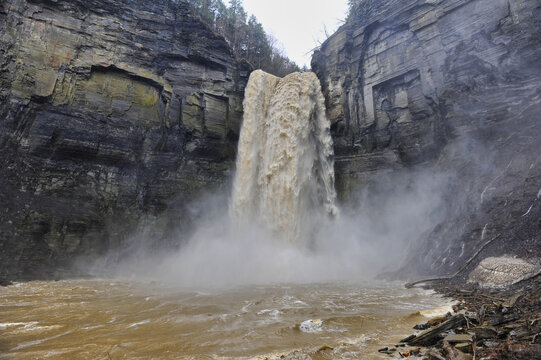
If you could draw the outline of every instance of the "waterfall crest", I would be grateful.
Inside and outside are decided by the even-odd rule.
[[[318,213],[336,215],[332,139],[330,135],[330,123],[326,116],[324,101],[319,81],[314,73],[293,73],[281,79],[257,69],[251,74],[245,91],[244,108],[244,117],[240,136],[230,212],[235,220],[240,223],[262,223],[283,238],[293,242],[302,236],[310,217]]]

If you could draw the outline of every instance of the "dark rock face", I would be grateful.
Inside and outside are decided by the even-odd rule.
[[[81,256],[92,258],[132,241],[135,234],[159,242],[161,247],[181,240],[173,235],[179,226],[188,226],[194,211],[187,204],[201,193],[223,185],[232,166],[241,119],[243,91],[250,69],[236,62],[226,42],[191,15],[185,4],[166,0],[144,1],[122,0],[8,0],[0,3],[0,242],[0,278],[49,278]],[[335,143],[337,191],[345,203],[360,189],[368,193],[389,178],[420,169],[448,174],[440,212],[446,216],[410,250],[412,270],[430,273],[453,272],[480,248],[484,250],[472,267],[484,257],[505,254],[527,257],[541,256],[541,4],[535,0],[364,0],[351,20],[325,43],[313,58],[313,66],[323,85]]]
[[[444,195],[444,218],[414,249],[410,261],[419,272],[446,273],[455,270],[488,241],[476,264],[485,256],[505,253],[525,257],[540,256],[541,245],[541,100],[541,3],[536,0],[365,0],[357,9],[352,19],[323,44],[313,57],[312,66],[322,81],[335,142],[337,189],[343,201],[347,201],[360,188],[369,189],[386,176],[420,168],[449,172],[449,183]]]
[[[223,183],[231,169],[241,120],[243,90],[250,71],[245,65],[237,63],[224,39],[216,35],[192,15],[185,4],[164,0],[145,1],[73,0],[7,0],[0,4],[0,212],[0,277],[48,277],[51,269],[66,267],[79,255],[94,256],[121,245],[124,239],[152,224],[155,237],[163,240],[174,228],[187,223],[186,204],[201,191],[206,191]]]

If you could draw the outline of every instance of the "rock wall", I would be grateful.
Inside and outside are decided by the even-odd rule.
[[[200,193],[222,185],[231,171],[242,113],[242,95],[250,70],[247,64],[237,63],[226,42],[191,15],[186,5],[168,0],[143,1],[125,0],[6,0],[0,3],[0,250],[0,277],[34,278],[55,276],[80,256],[97,257],[112,248],[122,248],[135,234],[167,244],[183,240],[173,235],[180,225],[188,227],[194,213],[189,202]],[[348,202],[360,191],[379,190],[386,179],[421,169],[448,174],[441,213],[446,216],[411,249],[410,262],[418,272],[453,272],[481,247],[483,256],[506,254],[530,257],[541,256],[541,62],[541,4],[536,0],[364,0],[343,27],[323,44],[314,56],[312,66],[322,81],[335,144],[337,190],[342,202]]]
[[[179,225],[188,223],[187,203],[201,191],[207,191],[223,183],[231,170],[242,114],[243,90],[250,71],[246,64],[237,63],[224,39],[216,35],[192,15],[185,4],[166,0],[143,1],[123,0],[7,0],[0,3],[0,211],[0,277],[50,277],[53,270],[69,266],[72,260],[81,255],[96,256],[111,248],[122,246],[123,240],[151,226],[153,233],[146,235],[164,241]]]
[[[363,0],[353,13],[350,20],[328,39],[314,55],[311,65],[322,81],[335,142],[337,189],[342,201],[347,202],[359,191],[374,188],[386,177],[395,176],[421,168],[448,175],[448,185],[444,192],[444,219],[413,249],[409,264],[416,264],[417,271],[430,273],[454,271],[479,249],[483,248],[483,255],[506,253],[530,258],[541,255],[541,28],[541,3],[536,0]]]

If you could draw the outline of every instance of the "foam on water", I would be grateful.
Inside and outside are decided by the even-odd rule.
[[[5,329],[11,327],[19,327],[24,326],[22,327],[27,328],[39,324],[36,322],[9,322],[7,323],[0,323],[0,329]]]
[[[324,353],[327,358],[385,359],[376,349],[410,335],[413,324],[425,321],[419,313],[414,317],[407,317],[408,312],[437,309],[448,302],[421,289],[406,289],[400,284],[327,284],[244,286],[239,288],[217,289],[205,294],[181,291],[173,287],[151,283],[118,282],[112,287],[108,281],[82,281],[32,282],[23,287],[8,287],[0,296],[0,301],[13,304],[3,310],[0,329],[7,356],[23,360],[50,358],[57,360],[107,358],[107,352],[113,357],[176,359],[212,358],[221,359],[278,358],[283,355],[291,359],[316,358]],[[85,299],[85,303],[64,301],[68,294],[75,300]],[[46,296],[48,301],[42,301],[38,307],[27,300],[41,300]],[[26,326],[28,331],[20,332]]]
[[[428,318],[443,316],[450,312],[452,313],[453,312],[452,308],[452,304],[448,304],[441,306],[421,311],[420,312],[421,315]]]
[[[323,321],[320,319],[311,319],[304,321],[300,324],[299,329],[303,332],[309,333],[320,332],[322,331]]]

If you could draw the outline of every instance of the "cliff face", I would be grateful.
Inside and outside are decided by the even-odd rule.
[[[0,3],[0,248],[0,277],[48,277],[80,256],[95,257],[112,248],[121,248],[137,234],[167,244],[178,226],[188,226],[193,213],[189,201],[223,183],[230,173],[241,121],[243,92],[250,69],[236,62],[226,42],[191,15],[185,4],[166,0],[144,1],[122,0],[8,0]],[[335,143],[337,192],[345,203],[361,190],[369,194],[381,194],[386,179],[413,173],[420,168],[447,176],[441,211],[445,216],[411,251],[410,263],[427,272],[448,272],[454,270],[492,238],[482,254],[511,254],[526,257],[539,256],[541,236],[541,36],[541,4],[535,0],[363,0],[350,21],[324,43],[311,64],[322,82]]]
[[[322,81],[335,142],[337,189],[344,202],[362,187],[370,189],[387,176],[421,168],[436,172],[447,172],[449,182],[443,196],[446,200],[445,219],[429,233],[413,252],[412,262],[421,265],[421,271],[445,273],[454,270],[490,239],[496,239],[485,248],[484,253],[508,253],[527,257],[538,256],[541,240],[541,39],[541,4],[536,0],[364,0],[353,15],[351,20],[326,41],[313,57],[312,66]]]
[[[206,191],[223,183],[231,168],[242,114],[243,91],[250,69],[236,62],[225,40],[212,32],[192,15],[185,4],[164,0],[145,1],[71,0],[7,0],[0,4],[0,240],[0,276],[33,277],[50,276],[49,270],[67,265],[79,255],[92,256],[121,245],[123,240],[152,224],[153,237],[163,239],[177,226],[189,222],[185,205],[202,190]]]

